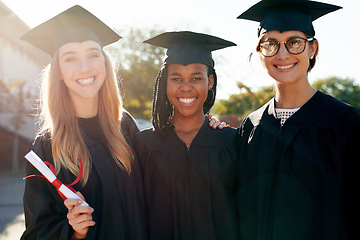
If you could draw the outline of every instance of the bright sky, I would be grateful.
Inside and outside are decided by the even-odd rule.
[[[112,0],[62,0],[58,1],[46,0],[1,0],[29,26],[33,27],[74,5],[79,4],[91,12],[111,27],[121,31],[131,27],[172,31],[188,30],[210,34],[235,42],[238,46],[216,51],[213,55],[216,63],[215,67],[218,75],[218,98],[227,99],[230,95],[240,93],[235,83],[240,81],[251,87],[268,86],[273,84],[273,80],[268,77],[260,65],[255,63],[253,68],[248,64],[247,59],[257,43],[256,30],[259,24],[251,21],[235,19],[236,17],[259,0],[183,0],[179,1],[163,0],[130,0],[126,1]],[[360,49],[355,49],[360,38],[360,17],[358,11],[360,7],[360,0],[325,0],[329,4],[342,5],[342,9],[327,15],[315,21],[314,26],[320,47],[318,61],[309,76],[311,82],[321,78],[336,76],[343,78],[349,77],[355,79],[360,85],[360,66],[359,55]],[[122,41],[126,41],[126,36],[122,35]]]

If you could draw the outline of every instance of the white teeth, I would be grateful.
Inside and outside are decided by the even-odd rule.
[[[90,83],[94,82],[95,78],[93,76],[92,78],[82,79],[78,79],[77,82],[82,85],[92,84]]]
[[[279,69],[288,69],[294,66],[296,64],[290,64],[292,65],[280,66],[275,66]]]
[[[188,104],[193,102],[193,100],[194,102],[196,98],[179,98],[179,100],[183,103]]]

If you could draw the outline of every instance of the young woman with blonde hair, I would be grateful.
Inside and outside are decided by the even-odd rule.
[[[43,73],[40,104],[42,126],[32,147],[42,160],[49,162],[60,181],[66,184],[74,183],[72,187],[82,194],[78,193],[90,206],[80,206],[81,201],[72,199],[63,200],[54,186],[41,177],[31,177],[26,180],[24,196],[24,204],[26,227],[22,239],[110,239],[142,239],[146,237],[146,230],[141,178],[138,166],[134,159],[130,144],[132,137],[138,130],[132,117],[123,109],[116,76],[110,59],[102,47],[121,39],[117,34],[88,11],[79,6],[74,6],[26,33],[22,39],[41,49],[52,56],[52,61]],[[41,175],[30,164],[27,167],[27,175]]]

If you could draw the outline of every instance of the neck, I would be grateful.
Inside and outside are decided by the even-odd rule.
[[[82,118],[90,118],[96,116],[98,113],[98,103],[97,98],[95,99],[86,99],[79,101],[73,101],[73,103],[75,111],[76,116]]]
[[[175,132],[180,139],[185,143],[187,147],[190,147],[191,143],[197,134],[204,122],[205,118],[204,114],[200,115],[202,116],[197,116],[190,118],[183,118],[179,119],[174,115],[172,123],[173,123]]]
[[[185,130],[189,130],[194,128],[194,126],[196,126],[200,125],[199,129],[203,123],[205,119],[205,115],[203,113],[198,115],[187,117],[178,117],[176,113],[175,112],[172,120],[172,124],[176,127],[181,128]]]
[[[287,109],[298,108],[302,106],[316,93],[316,89],[314,88],[306,81],[305,83],[289,84],[282,84],[276,83],[276,96],[275,94],[276,107],[279,108]]]

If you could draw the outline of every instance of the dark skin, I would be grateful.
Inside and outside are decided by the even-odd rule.
[[[187,147],[190,147],[192,141],[195,137],[203,123],[205,119],[205,116],[203,110],[203,105],[207,97],[207,93],[212,87],[214,83],[213,75],[207,76],[207,66],[200,63],[195,63],[184,66],[180,64],[170,64],[168,69],[167,90],[167,97],[174,107],[174,114],[172,122],[175,127],[175,131],[179,138],[185,143]]]

